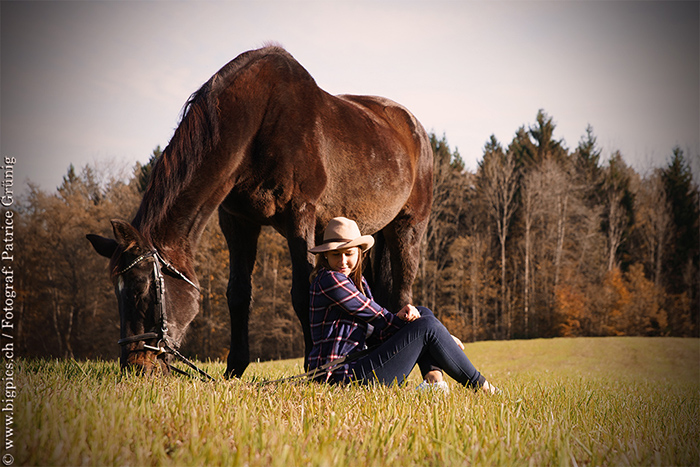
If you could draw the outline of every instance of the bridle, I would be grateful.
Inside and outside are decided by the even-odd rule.
[[[160,323],[158,332],[149,332],[123,338],[117,342],[121,346],[137,342],[144,342],[143,348],[155,352],[157,357],[163,353],[172,355],[209,380],[215,379],[199,368],[185,357],[169,343],[165,296],[165,284],[162,270],[165,268],[177,277],[190,285],[200,292],[200,288],[185,275],[166,260],[162,256],[155,248],[135,258],[129,265],[115,273],[116,276],[121,276],[145,260],[152,258],[154,279],[156,289],[155,308]],[[181,374],[190,375],[182,371],[166,362],[167,367]],[[147,345],[144,341],[158,339],[156,346]]]

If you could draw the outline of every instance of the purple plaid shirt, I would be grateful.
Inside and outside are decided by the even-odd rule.
[[[370,290],[364,278],[363,283],[367,295],[362,294],[351,280],[344,274],[326,269],[321,269],[311,284],[310,293],[310,326],[313,345],[308,358],[309,369],[314,369],[335,359],[365,348],[366,340],[383,341],[400,329],[406,323],[373,301]],[[325,375],[325,381],[346,382],[352,380],[354,363],[350,362]]]

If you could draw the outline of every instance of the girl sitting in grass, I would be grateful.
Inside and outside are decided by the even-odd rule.
[[[310,323],[313,345],[308,358],[309,369],[313,370],[340,358],[370,347],[368,351],[352,361],[320,375],[315,379],[333,383],[346,383],[357,381],[364,384],[376,381],[387,385],[405,380],[417,363],[424,379],[419,388],[449,390],[442,370],[464,386],[492,393],[499,391],[486,380],[465,355],[462,343],[450,333],[429,309],[408,304],[395,314],[388,311],[374,301],[367,283],[362,275],[363,256],[374,243],[373,236],[362,236],[356,223],[344,217],[331,219],[325,230],[323,243],[309,250],[316,255],[316,265],[311,276],[310,303]]]

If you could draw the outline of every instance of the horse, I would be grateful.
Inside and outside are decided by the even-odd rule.
[[[242,53],[219,70],[186,101],[179,124],[165,150],[155,164],[141,202],[131,223],[114,218],[111,222],[114,239],[91,234],[86,235],[97,253],[110,259],[109,272],[115,289],[120,317],[121,367],[148,373],[169,372],[160,341],[173,348],[180,347],[187,328],[198,312],[200,296],[194,262],[197,244],[208,220],[218,208],[219,224],[229,248],[229,278],[226,295],[231,321],[231,338],[225,377],[241,377],[249,363],[248,325],[252,290],[251,278],[261,226],[271,226],[286,239],[292,263],[291,301],[303,329],[306,356],[311,348],[309,324],[309,276],[314,258],[307,250],[315,245],[329,220],[341,215],[355,220],[364,234],[373,234],[376,239],[366,275],[375,290],[375,299],[394,312],[411,300],[411,289],[418,267],[421,242],[431,210],[433,154],[428,136],[419,121],[404,106],[378,96],[332,95],[321,89],[309,73],[281,46],[268,46]]]

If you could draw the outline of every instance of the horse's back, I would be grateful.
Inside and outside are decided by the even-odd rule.
[[[402,105],[388,98],[379,96],[367,95],[344,95],[334,96],[339,100],[354,104],[367,111],[372,113],[376,118],[376,122],[382,122],[394,129],[399,136],[408,136],[412,138],[416,144],[420,145],[422,142],[422,136],[427,136],[422,126],[413,114],[406,108]]]
[[[342,111],[335,110],[335,115],[324,115],[321,126],[325,131],[322,144],[318,155],[323,161],[328,181],[318,207],[321,215],[319,220],[322,225],[336,215],[345,215],[359,220],[365,230],[373,232],[380,229],[401,212],[411,198],[414,206],[425,205],[423,209],[416,210],[427,215],[432,197],[432,150],[425,130],[412,113],[401,105],[387,98],[376,96],[340,95],[329,97],[331,107]],[[342,209],[338,210],[338,204],[344,205]]]

